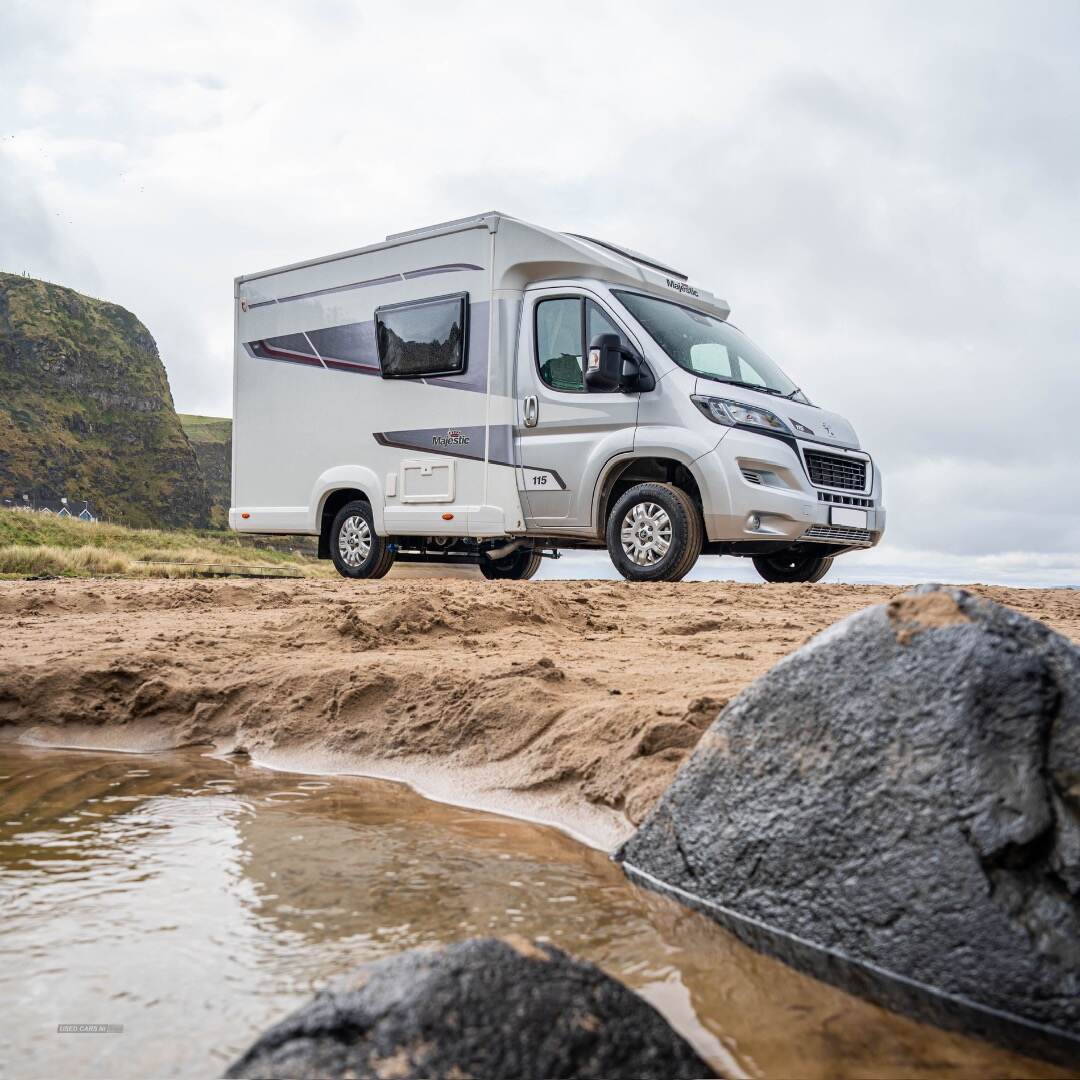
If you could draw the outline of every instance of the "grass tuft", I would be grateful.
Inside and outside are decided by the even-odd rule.
[[[0,575],[22,577],[45,575],[76,577],[119,575],[131,577],[172,577],[217,576],[246,573],[271,575],[298,574],[304,577],[331,577],[331,568],[298,547],[304,543],[310,548],[310,538],[260,538],[220,532],[192,530],[133,529],[111,524],[91,523],[5,509],[0,510]]]

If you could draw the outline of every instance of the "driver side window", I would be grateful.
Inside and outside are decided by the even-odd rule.
[[[597,303],[582,297],[560,297],[542,300],[537,304],[535,317],[536,337],[536,353],[540,376],[544,383],[553,389],[565,392],[584,392],[583,361],[584,348],[599,334],[616,332],[625,346],[629,345],[625,337]]]
[[[536,309],[536,350],[541,379],[551,388],[563,391],[584,392],[581,301],[577,298],[554,298],[540,301]]]

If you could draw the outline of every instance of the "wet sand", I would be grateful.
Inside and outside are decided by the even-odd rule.
[[[897,586],[753,585],[718,582],[642,585],[600,581],[486,582],[432,578],[427,580],[266,582],[66,581],[0,583],[0,739],[42,745],[152,750],[206,743],[224,752],[245,752],[261,763],[316,772],[356,772],[406,781],[434,798],[556,824],[601,847],[611,848],[643,818],[724,703],[779,659],[838,618],[904,593]],[[974,587],[974,591],[1037,618],[1074,640],[1080,640],[1080,591]]]

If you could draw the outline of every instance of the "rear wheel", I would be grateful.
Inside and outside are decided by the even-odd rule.
[[[754,557],[752,561],[759,574],[765,581],[776,583],[816,582],[823,578],[832,566],[833,558],[790,551],[771,555]]]
[[[366,501],[356,500],[348,503],[338,511],[331,526],[330,538],[330,551],[335,567],[342,576],[356,579],[381,578],[388,572],[394,561],[394,553],[385,539],[376,535],[371,507]]]
[[[541,554],[530,548],[526,548],[511,553],[499,559],[482,558],[479,564],[480,570],[484,577],[490,580],[508,579],[513,580],[526,580],[533,577],[541,565]]]
[[[625,492],[610,509],[606,531],[607,545],[612,562],[625,579],[635,581],[679,581],[692,569],[701,551],[703,540],[703,524],[697,506],[684,491],[670,484],[649,482],[636,485]]]

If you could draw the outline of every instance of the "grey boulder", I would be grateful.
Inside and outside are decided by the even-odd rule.
[[[576,960],[553,946],[509,938],[468,940],[437,951],[413,950],[367,967],[336,989],[320,992],[311,1002],[265,1032],[227,1072],[226,1077],[347,1077],[404,1080],[411,1078],[550,1078],[563,1077],[692,1078],[716,1075],[649,1004],[591,964]]]
[[[773,668],[722,711],[643,825],[616,855],[631,876],[706,912],[750,943],[818,976],[888,1006],[1072,1065],[1080,1056],[1080,649],[1033,619],[962,591],[928,586],[839,622]]]

